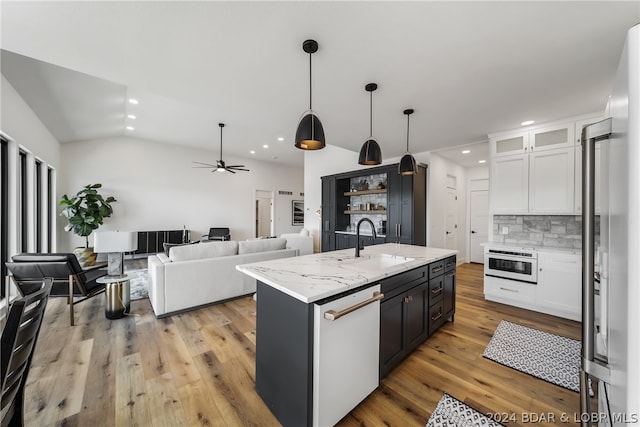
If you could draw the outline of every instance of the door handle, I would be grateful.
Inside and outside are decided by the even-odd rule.
[[[472,230],[471,233],[472,234],[476,234],[476,231]]]
[[[344,309],[337,312],[334,310],[329,310],[324,313],[324,317],[325,319],[334,321],[342,317],[363,307],[380,300],[384,299],[384,294],[380,292],[374,292],[373,296],[369,299],[356,304],[350,307]]]
[[[447,232],[446,230],[446,235],[448,235],[452,233],[448,231]]]

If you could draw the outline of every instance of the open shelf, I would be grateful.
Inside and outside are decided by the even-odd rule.
[[[356,196],[363,195],[378,194],[387,193],[387,189],[386,188],[384,189],[378,189],[364,190],[352,192],[344,192],[345,197],[346,196]]]
[[[383,215],[387,213],[387,211],[385,210],[348,210],[343,213],[347,215],[358,214],[372,214]]]

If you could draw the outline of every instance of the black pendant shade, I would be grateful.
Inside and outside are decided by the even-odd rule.
[[[415,111],[412,109],[407,109],[403,112],[407,117],[407,144],[406,153],[401,159],[398,169],[398,173],[401,175],[413,175],[417,173],[417,167],[415,159],[409,151],[409,116]]]
[[[308,110],[301,119],[296,132],[295,145],[298,148],[306,150],[315,150],[325,148],[325,137],[322,124],[314,111]]]
[[[370,93],[370,135],[363,145],[360,151],[358,163],[362,165],[378,165],[382,163],[382,155],[380,147],[376,140],[373,138],[372,131],[372,94],[377,88],[377,84],[373,83],[370,83],[365,86],[365,90]]]
[[[303,51],[309,54],[309,109],[305,112],[298,125],[295,140],[295,147],[306,150],[315,150],[325,148],[325,137],[322,124],[312,108],[312,67],[311,60],[312,54],[318,50],[318,43],[314,40],[305,40],[303,43]]]

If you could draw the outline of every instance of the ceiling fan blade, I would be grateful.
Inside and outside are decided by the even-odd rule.
[[[215,172],[220,168],[216,167],[212,169],[211,172]]]
[[[231,173],[235,174],[236,172],[230,169],[229,168],[228,166],[226,169],[226,171],[227,171]]]
[[[193,161],[191,162],[193,163],[203,165],[209,166],[211,167],[215,167],[216,165],[200,162],[194,161]]]
[[[239,168],[243,168],[246,166],[244,165],[228,165],[230,166],[226,166],[229,167]]]
[[[249,169],[236,167],[229,167],[227,168],[232,168],[233,170],[240,171],[250,171]]]

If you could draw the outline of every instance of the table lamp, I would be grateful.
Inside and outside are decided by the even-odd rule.
[[[137,232],[115,231],[94,232],[94,252],[99,253],[108,253],[108,258],[107,275],[122,275],[124,272],[124,252],[131,252],[137,250]]]

